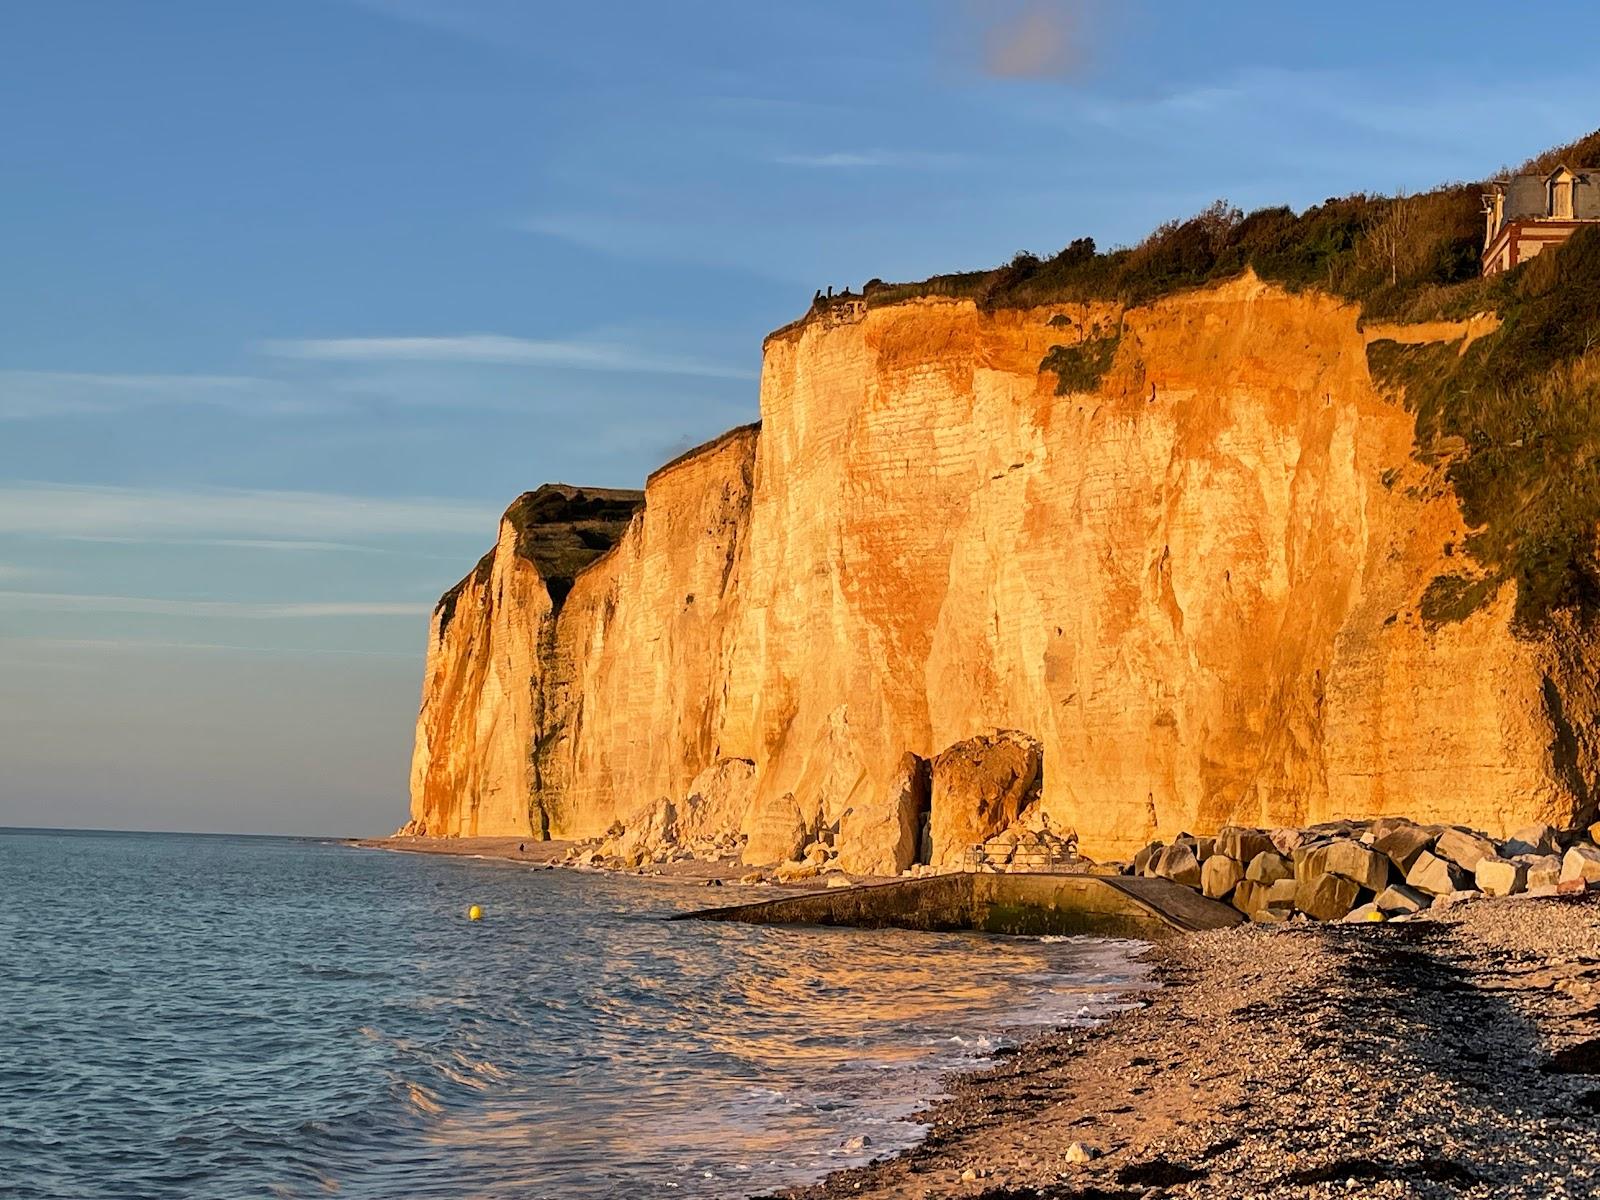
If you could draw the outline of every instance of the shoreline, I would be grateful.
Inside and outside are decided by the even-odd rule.
[[[781,882],[769,879],[747,885],[739,881],[755,870],[736,861],[691,859],[618,870],[604,867],[580,865],[564,860],[569,850],[581,844],[572,841],[520,839],[516,837],[439,838],[407,836],[401,837],[344,839],[353,848],[510,861],[547,869],[560,869],[610,877],[697,884],[711,888],[726,886],[769,895],[821,890],[828,885],[818,878]],[[871,876],[852,877],[852,883],[879,881]]]
[[[1535,1197],[1592,1195],[1600,1181],[1600,1151],[1594,1135],[1600,1100],[1600,980],[1600,893],[1568,897],[1468,901],[1427,918],[1392,924],[1283,924],[1192,934],[1150,946],[1151,986],[1098,1026],[1037,1034],[992,1066],[947,1078],[946,1097],[923,1110],[929,1131],[915,1147],[802,1187],[760,1193],[764,1200],[975,1197],[998,1200],[1149,1200],[1154,1197]]]
[[[1154,1200],[1159,1197],[1543,1197],[1600,1192],[1600,1152],[1593,1135],[1600,1108],[1600,890],[1569,895],[1466,899],[1406,920],[1382,923],[1255,923],[1148,944],[1149,978],[1126,994],[1126,1006],[1097,1025],[1029,1034],[990,1065],[945,1077],[942,1094],[918,1113],[927,1130],[916,1145],[806,1185],[751,1193],[765,1200],[982,1198],[986,1200]],[[555,867],[567,844],[477,840],[366,839],[352,844],[375,849],[504,858]],[[734,887],[740,864],[687,862],[609,874],[683,883],[721,868]]]

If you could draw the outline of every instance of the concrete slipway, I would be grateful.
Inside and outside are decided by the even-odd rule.
[[[956,873],[816,892],[677,915],[674,919],[726,920],[765,924],[789,924],[948,931],[966,930],[1015,935],[1087,935],[1152,939],[1188,932],[1229,927],[1245,920],[1233,907],[1205,898],[1188,888],[1165,879],[1052,873]]]

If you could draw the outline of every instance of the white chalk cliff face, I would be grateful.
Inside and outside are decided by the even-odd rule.
[[[929,299],[870,309],[848,321],[809,320],[766,341],[759,426],[736,430],[654,474],[632,518],[588,537],[598,557],[576,571],[559,610],[513,530],[434,617],[413,775],[413,828],[432,833],[594,837],[647,801],[685,798],[697,774],[729,759],[754,764],[747,811],[718,818],[748,832],[795,805],[810,830],[900,803],[905,752],[928,757],[977,734],[1020,730],[1043,749],[1037,806],[1095,857],[1124,856],[1151,839],[1238,823],[1269,826],[1396,813],[1493,831],[1588,814],[1598,687],[1594,648],[1575,632],[1528,642],[1509,633],[1510,590],[1464,623],[1428,629],[1416,611],[1425,586],[1455,563],[1465,529],[1443,475],[1412,457],[1412,417],[1371,382],[1365,345],[1376,336],[1444,340],[1471,336],[1479,325],[1362,331],[1356,308],[1316,294],[1289,294],[1246,277],[1125,311],[1106,304],[982,312],[969,302]],[[1121,330],[1113,360],[1091,390],[1061,395],[1041,362],[1054,346]],[[856,820],[893,842],[908,837],[903,820]]]

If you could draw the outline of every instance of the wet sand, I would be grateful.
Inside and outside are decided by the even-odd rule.
[[[984,1197],[988,1200],[1152,1200],[1157,1197],[1580,1197],[1600,1192],[1600,1069],[1600,893],[1570,898],[1473,901],[1429,918],[1391,924],[1250,926],[1176,939],[1151,948],[1157,987],[1138,1006],[1089,1031],[1060,1031],[1036,1038],[991,1069],[949,1080],[950,1098],[931,1107],[927,1140],[904,1154],[782,1194],[794,1200],[852,1197]],[[1096,1157],[1072,1162],[1075,1142]]]

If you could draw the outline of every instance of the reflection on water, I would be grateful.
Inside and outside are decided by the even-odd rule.
[[[921,1128],[909,1120],[946,1070],[982,1059],[1008,1028],[1093,1019],[1142,971],[1123,943],[663,922],[662,914],[703,903],[705,891],[466,859],[383,854],[293,840],[0,834],[0,1025],[11,1032],[0,1058],[0,1127],[18,1135],[0,1146],[0,1173],[25,1197],[223,1196],[602,1197],[669,1187],[675,1196],[739,1196],[868,1159],[914,1140]],[[487,909],[481,924],[461,919],[469,901]],[[871,1143],[848,1153],[843,1144],[864,1133]]]

